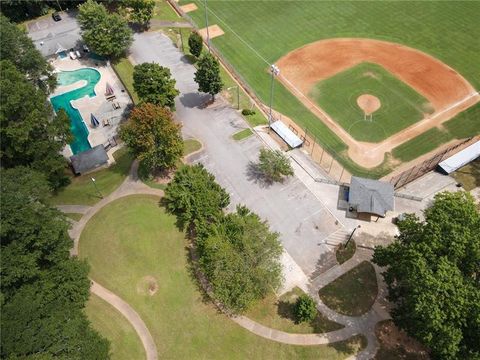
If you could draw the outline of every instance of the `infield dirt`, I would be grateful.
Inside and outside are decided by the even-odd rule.
[[[342,38],[318,41],[297,49],[284,56],[276,63],[282,71],[279,80],[296,95],[299,99],[347,144],[349,157],[358,164],[368,169],[383,163],[385,152],[390,152],[393,148],[433,127],[438,126],[469,107],[480,101],[480,96],[467,80],[446,64],[420,51],[402,45],[378,40]],[[380,65],[428,99],[436,111],[418,122],[399,132],[380,143],[372,143],[358,142],[327,114],[309,99],[307,95],[316,83],[363,62],[372,62]]]

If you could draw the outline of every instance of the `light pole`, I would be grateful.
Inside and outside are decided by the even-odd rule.
[[[101,198],[103,199],[103,195],[102,194],[99,190],[96,184],[96,182],[95,178],[91,177],[91,179],[96,190],[100,197]]]
[[[206,29],[207,39],[207,46],[210,53],[210,41],[209,32],[208,17],[207,0],[204,0],[205,16]]]
[[[232,90],[230,89],[236,88],[237,92],[237,110],[241,109],[240,108],[240,98],[239,87],[238,85],[234,85],[234,86],[227,88],[227,91]]]
[[[345,249],[352,238],[354,234],[357,229],[361,228],[361,225],[358,225],[352,232],[349,237],[349,238],[345,244],[344,247]]]
[[[270,67],[271,77],[271,88],[270,95],[269,114],[269,120],[268,118],[269,123],[269,127],[271,126],[272,118],[272,109],[273,99],[274,79],[276,75],[277,77],[280,73],[280,69],[274,64],[273,63]]]

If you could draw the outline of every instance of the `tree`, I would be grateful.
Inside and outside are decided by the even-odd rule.
[[[130,45],[133,40],[132,32],[127,23],[119,14],[109,14],[103,5],[99,4],[92,0],[86,2],[79,6],[79,12],[77,18],[82,31],[82,36],[86,44],[96,53],[102,56],[111,57],[115,58],[121,56]]]
[[[153,15],[153,11],[155,6],[155,0],[123,0],[120,5],[124,9],[125,9],[128,15],[128,19],[132,22],[140,24],[143,27],[147,27]]]
[[[55,117],[44,92],[35,86],[21,74],[9,60],[1,61],[2,75],[0,82],[0,99],[1,103],[0,114],[1,159],[2,167],[9,168],[17,166],[29,166],[47,175],[52,187],[56,189],[68,183],[68,179],[64,173],[66,161],[60,153],[71,137],[69,120],[65,112],[61,110]]]
[[[142,164],[147,169],[152,172],[159,170],[166,170],[174,168],[178,160],[183,154],[183,142],[180,131],[181,125],[174,122],[171,112],[166,108],[148,103],[143,103],[132,111],[128,122],[122,125],[119,132],[120,136],[129,148],[132,153]]]
[[[278,238],[279,234],[270,232],[268,224],[261,220],[259,216],[243,206],[237,206],[237,213],[226,215],[220,223],[214,224],[209,236],[200,243],[197,242],[200,255],[199,261],[204,272],[212,287],[215,298],[219,301],[229,310],[235,313],[245,311],[254,301],[264,298],[269,292],[277,290],[281,283],[281,265],[279,260],[283,250]]]
[[[0,37],[2,40],[2,45],[3,51],[0,52],[0,60],[8,60],[15,65],[20,72],[27,75],[27,78],[35,84],[40,86],[47,94],[55,89],[56,83],[56,77],[50,65],[35,47],[31,39],[15,25],[9,22],[4,16],[0,14]]]
[[[205,93],[209,93],[212,97],[213,102],[215,99],[215,95],[221,91],[223,87],[223,83],[221,79],[220,72],[220,66],[218,60],[213,57],[210,53],[206,53],[198,62],[198,70],[196,71],[194,80],[198,84],[199,88],[198,90]]]
[[[92,359],[107,359],[109,351],[108,341],[102,338],[91,328],[83,310],[89,295],[90,282],[88,278],[89,269],[86,263],[71,257],[69,251],[73,243],[68,235],[69,224],[63,214],[47,205],[49,186],[44,175],[26,167],[18,167],[13,169],[2,169],[0,226],[1,256],[1,290],[2,316],[0,320],[2,337],[1,338],[1,358],[25,358],[33,355],[46,358]]]
[[[170,70],[155,63],[143,63],[134,67],[133,78],[133,83],[134,89],[142,101],[156,105],[169,107],[172,110],[176,109],[174,100],[177,95],[179,95],[179,91],[175,87],[176,81],[171,76]]]
[[[199,33],[195,31],[190,34],[188,41],[189,49],[191,54],[195,56],[197,58],[201,55],[203,47],[203,40]]]
[[[167,210],[177,215],[179,222],[182,226],[193,228],[197,225],[201,226],[207,224],[217,222],[223,217],[223,209],[228,206],[230,199],[229,194],[219,185],[215,181],[215,177],[206,170],[201,163],[193,166],[182,166],[175,174],[174,178],[167,186],[163,200],[166,205]]]
[[[311,297],[306,294],[301,294],[303,295],[299,296],[295,304],[295,316],[298,323],[305,322],[310,322],[314,320],[317,315],[317,310],[315,302]]]
[[[480,215],[471,196],[464,192],[445,192],[436,195],[433,205],[424,212],[425,220],[421,221],[415,215],[410,215],[398,224],[400,233],[392,245],[385,247],[376,247],[373,260],[378,266],[387,267],[384,277],[388,287],[389,299],[396,305],[391,314],[396,324],[430,348],[434,358],[445,359],[455,359],[459,358],[474,359],[480,357],[480,238],[478,229],[480,229]]]
[[[294,173],[288,158],[279,150],[273,150],[261,149],[259,156],[258,171],[260,172],[267,182],[278,182],[282,181],[285,176],[292,176]]]

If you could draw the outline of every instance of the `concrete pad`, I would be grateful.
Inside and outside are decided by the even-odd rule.
[[[211,39],[220,36],[224,34],[224,31],[217,25],[212,25],[208,27],[208,34],[210,38]],[[207,38],[207,28],[203,28],[199,30],[199,34],[205,39]]]
[[[194,11],[198,9],[195,3],[190,3],[182,6],[180,6],[180,9],[186,13]]]

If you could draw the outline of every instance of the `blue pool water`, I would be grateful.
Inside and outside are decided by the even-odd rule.
[[[50,98],[50,100],[55,111],[62,109],[65,110],[70,119],[71,125],[71,130],[75,140],[69,144],[73,153],[76,154],[91,148],[88,138],[89,132],[78,110],[72,107],[70,101],[85,97],[86,96],[92,97],[96,96],[94,89],[96,84],[99,82],[101,75],[97,70],[90,68],[84,68],[73,71],[64,71],[57,74],[57,80],[59,85],[69,85],[82,80],[86,80],[87,84],[82,87],[54,97]]]

